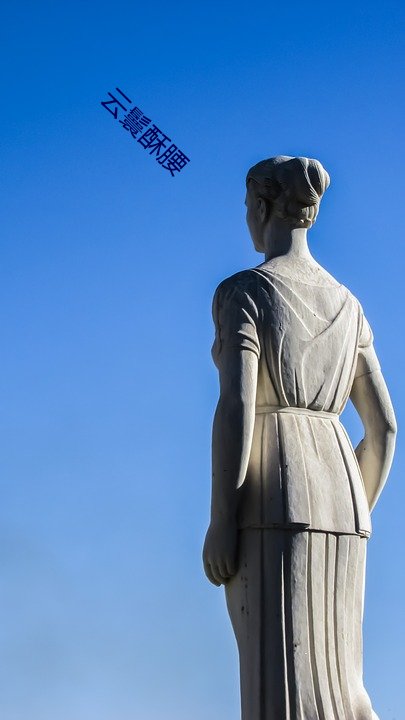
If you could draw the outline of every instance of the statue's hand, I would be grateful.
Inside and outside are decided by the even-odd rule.
[[[236,573],[237,567],[236,550],[237,552],[237,530],[236,523],[228,521],[211,523],[207,532],[203,552],[203,560],[205,572],[209,580],[217,586],[224,584]]]

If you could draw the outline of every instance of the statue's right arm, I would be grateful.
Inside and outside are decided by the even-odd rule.
[[[374,507],[387,479],[394,455],[397,428],[394,412],[389,394],[383,377],[380,368],[372,345],[365,349],[359,357],[356,375],[351,391],[350,398],[359,415],[365,430],[365,434],[355,451],[362,475],[370,510]]]
[[[258,359],[255,353],[245,349],[231,349],[221,354],[218,365],[220,380],[220,396],[215,415],[213,427],[212,456],[212,485],[211,522],[207,534],[203,554],[205,571],[210,581],[217,585],[226,582],[236,571],[236,549],[237,527],[236,523],[238,504],[242,486],[246,475],[250,455],[255,419],[255,408],[258,365]]]

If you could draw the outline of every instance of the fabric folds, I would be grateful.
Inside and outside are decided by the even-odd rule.
[[[240,558],[239,571],[226,586],[227,605],[239,648],[241,678],[242,720],[377,720],[363,685],[362,672],[362,624],[366,547],[365,538],[330,533],[248,529],[240,531]]]
[[[370,536],[371,526],[365,489],[354,451],[343,427],[336,418],[344,409],[353,383],[359,356],[373,341],[372,333],[358,301],[347,289],[321,270],[316,283],[298,282],[278,273],[268,263],[257,268],[239,273],[221,283],[214,296],[213,315],[216,328],[213,357],[218,366],[222,357],[232,352],[251,351],[258,357],[258,372],[256,406],[309,409],[312,416],[283,413],[257,413],[248,469],[243,488],[239,527],[298,527],[317,530]],[[324,413],[332,415],[330,420],[324,417]]]
[[[232,353],[251,352],[257,357],[256,415],[248,467],[240,495],[238,520],[239,532],[238,572],[226,585],[227,604],[239,648],[241,679],[242,720],[377,720],[362,680],[362,622],[366,544],[371,528],[367,498],[356,455],[339,417],[347,403],[355,377],[379,370],[378,361],[371,347],[373,336],[358,300],[319,266],[289,265],[276,258],[254,269],[239,273],[220,284],[214,298],[213,313],[216,329],[212,358],[224,373],[232,362]]]

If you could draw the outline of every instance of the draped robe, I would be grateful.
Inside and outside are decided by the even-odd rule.
[[[368,720],[376,717],[362,682],[362,625],[366,540],[371,531],[370,516],[363,480],[353,448],[339,417],[347,402],[356,373],[359,354],[373,342],[373,335],[357,299],[320,267],[316,278],[292,279],[269,263],[235,275],[219,285],[214,298],[213,313],[216,330],[212,356],[218,365],[222,352],[249,350],[258,357],[255,427],[247,472],[243,484],[238,513],[239,541],[239,570],[226,587],[228,607],[239,648],[243,720]]]

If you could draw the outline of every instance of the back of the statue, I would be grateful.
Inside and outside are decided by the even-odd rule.
[[[213,357],[219,371],[221,391],[213,428],[213,477],[211,519],[204,550],[205,573],[214,584],[225,584],[227,603],[240,653],[242,720],[349,720],[372,720],[376,718],[362,680],[362,620],[366,543],[371,531],[370,513],[388,476],[395,446],[396,420],[373,346],[373,335],[356,298],[318,265],[308,250],[306,234],[316,218],[322,195],[330,179],[319,161],[281,156],[257,164],[247,176],[247,221],[256,250],[266,253],[263,265],[239,273],[221,283],[214,296],[213,313],[216,330]],[[362,420],[367,438],[354,450],[339,417],[350,397]]]

